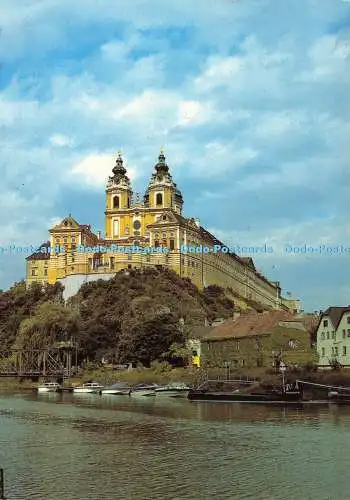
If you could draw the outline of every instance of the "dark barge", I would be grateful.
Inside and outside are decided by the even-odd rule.
[[[330,404],[343,405],[350,405],[350,388],[326,386],[326,385],[309,382],[300,381],[298,380],[294,387],[284,385],[280,389],[266,390],[263,393],[258,390],[247,392],[244,389],[241,393],[240,389],[228,391],[211,390],[203,384],[196,389],[191,389],[188,395],[188,399],[192,401],[221,401],[243,403],[287,404],[315,404],[326,405]],[[327,393],[321,398],[307,397],[304,392],[304,385],[318,388],[322,387],[327,389]]]

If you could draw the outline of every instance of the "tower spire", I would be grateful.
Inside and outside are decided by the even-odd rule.
[[[126,170],[123,164],[122,152],[120,151],[118,151],[116,162],[116,164],[112,170],[112,172],[116,175],[123,176],[126,174]]]

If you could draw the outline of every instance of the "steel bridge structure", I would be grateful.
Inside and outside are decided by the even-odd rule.
[[[69,378],[72,374],[72,360],[74,352],[77,360],[77,346],[71,342],[62,342],[54,346],[37,349],[28,349],[14,348],[0,351],[0,377],[27,378],[37,378],[42,377],[60,379]]]

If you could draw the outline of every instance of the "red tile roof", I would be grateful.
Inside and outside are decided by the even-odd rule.
[[[249,313],[243,314],[235,321],[231,319],[216,327],[212,328],[210,334],[205,337],[205,340],[219,340],[227,338],[238,338],[265,334],[272,330],[280,321],[292,321],[301,323],[301,320],[296,319],[295,315],[290,312],[281,310],[272,310],[261,313],[257,313],[256,311],[250,311]]]

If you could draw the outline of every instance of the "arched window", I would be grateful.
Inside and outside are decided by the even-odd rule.
[[[163,195],[161,193],[157,193],[156,198],[156,205],[163,205]]]
[[[117,195],[113,197],[113,208],[115,208],[119,209],[120,208],[119,195],[118,197]]]

